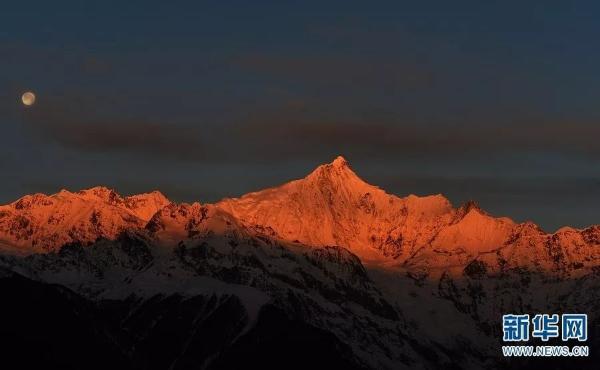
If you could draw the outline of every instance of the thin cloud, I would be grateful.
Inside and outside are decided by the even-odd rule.
[[[475,156],[508,153],[547,152],[570,155],[581,155],[596,158],[600,153],[596,138],[600,136],[600,125],[584,122],[529,122],[518,124],[464,122],[460,124],[416,124],[390,114],[384,116],[366,113],[359,118],[335,119],[335,114],[320,111],[308,103],[287,105],[276,111],[259,111],[243,115],[237,120],[220,124],[177,121],[165,122],[133,118],[115,119],[101,114],[101,107],[111,105],[110,101],[97,102],[84,97],[66,98],[62,100],[46,102],[28,112],[27,123],[39,134],[67,148],[83,152],[105,152],[124,153],[168,160],[210,162],[217,163],[223,161],[250,162],[254,161],[267,162],[298,159],[327,158],[341,153],[358,158],[399,158],[407,156],[447,157]],[[68,105],[59,103],[69,101]]]

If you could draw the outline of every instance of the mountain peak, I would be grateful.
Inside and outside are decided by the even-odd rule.
[[[340,170],[349,170],[350,168],[348,161],[342,156],[337,156],[332,162],[324,164],[318,167],[319,168],[333,169]]]
[[[358,183],[362,185],[367,185],[363,180],[358,177],[354,171],[350,168],[349,164],[345,158],[341,156],[337,156],[332,162],[320,165],[311,173],[304,180],[317,180],[319,183],[325,180],[336,182],[343,182],[347,185]]]
[[[104,186],[96,186],[91,188],[78,191],[75,195],[87,201],[98,201],[114,205],[124,206],[134,212],[139,217],[147,220],[159,209],[171,202],[159,191],[155,190],[151,192],[132,195],[124,197],[114,190]],[[61,191],[61,195],[70,195],[74,194],[65,190]]]
[[[113,190],[103,186],[97,186],[76,192],[72,192],[63,189],[59,193],[51,195],[39,194],[27,195],[8,205],[0,206],[0,240],[29,252],[35,252],[55,250],[66,243],[78,242],[85,244],[90,243],[100,237],[113,238],[124,230],[142,229],[155,213],[171,202],[158,191],[148,193],[122,197]]]
[[[305,178],[292,181],[278,187],[248,194],[236,199],[225,199],[216,205],[232,215],[244,225],[253,228],[267,228],[273,231],[277,238],[310,246],[317,247],[337,245],[347,248],[365,260],[373,261],[383,258],[380,251],[381,245],[389,239],[387,233],[402,223],[407,216],[406,202],[364,181],[352,171],[345,158],[338,156],[332,162],[320,165]],[[387,243],[402,243],[399,237]]]
[[[84,198],[97,198],[103,201],[110,203],[119,203],[122,201],[122,197],[112,189],[102,186],[97,186],[89,189],[85,189],[78,192],[77,194]]]
[[[331,165],[337,168],[343,167],[347,167],[348,166],[348,162],[347,161],[344,157],[340,155],[341,156],[337,156],[333,162],[331,162]]]
[[[138,194],[129,196],[123,199],[127,208],[134,212],[137,216],[144,220],[150,220],[155,213],[172,202],[167,197],[159,191],[156,190],[149,193]]]

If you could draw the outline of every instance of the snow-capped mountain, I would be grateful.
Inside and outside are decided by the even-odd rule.
[[[449,201],[440,195],[425,197],[410,196],[403,198],[388,194],[377,187],[367,184],[353,172],[344,158],[338,157],[331,163],[320,166],[304,179],[293,181],[282,186],[248,194],[238,199],[226,199],[216,204],[247,225],[269,228],[280,238],[312,246],[341,245],[349,249],[366,261],[405,260],[421,246],[429,242],[439,229],[453,220],[455,213]]]
[[[332,163],[320,166],[304,179],[293,181],[278,187],[248,194],[238,199],[226,199],[216,204],[248,227],[270,230],[275,238],[308,246],[340,245],[347,248],[367,263],[390,267],[394,266],[418,270],[448,270],[457,265],[459,271],[475,258],[495,269],[523,266],[533,267],[543,271],[588,269],[598,265],[600,256],[597,249],[600,238],[600,227],[593,226],[583,230],[564,228],[553,234],[546,233],[530,222],[518,224],[506,217],[497,218],[489,215],[472,202],[455,209],[443,195],[420,197],[412,195],[402,198],[386,193],[382,190],[363,181],[352,171],[344,158],[338,157]]]
[[[565,228],[549,235],[531,222],[521,223],[491,216],[471,202],[455,209],[443,195],[396,197],[359,179],[342,156],[320,167],[304,178],[283,185],[212,204],[172,204],[159,192],[125,197],[101,187],[73,193],[65,191],[50,196],[35,194],[0,208],[0,282],[10,294],[6,300],[12,318],[7,327],[28,318],[30,299],[21,289],[36,291],[55,307],[68,307],[68,314],[60,311],[66,327],[111,354],[100,367],[159,369],[237,368],[244,366],[279,368],[333,367],[387,369],[414,368],[496,368],[525,366],[531,362],[509,363],[500,357],[500,318],[504,313],[580,312],[589,314],[591,346],[598,342],[600,303],[600,226],[580,230]],[[83,359],[76,357],[70,365],[81,368]],[[46,341],[48,334],[30,329]]]
[[[49,196],[42,194],[27,195],[8,205],[0,206],[0,242],[8,249],[22,253],[41,252],[55,250],[67,243],[75,242],[90,243],[100,237],[113,238],[121,232],[130,229],[143,228],[152,216],[170,202],[159,192],[122,197],[112,190],[102,187],[96,187],[74,193],[64,190]]]

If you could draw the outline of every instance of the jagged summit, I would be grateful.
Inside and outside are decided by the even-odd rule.
[[[355,193],[363,195],[366,192],[384,192],[376,186],[371,185],[362,180],[351,168],[347,160],[341,156],[337,156],[332,162],[320,165],[303,178],[291,181],[278,186],[248,193],[239,198],[225,198],[218,204],[224,204],[241,199],[256,201],[266,200],[269,198],[296,192],[304,193],[319,192],[343,194]]]
[[[356,368],[393,369],[414,367],[419,359],[435,358],[423,368],[467,368],[500,367],[497,332],[488,328],[505,312],[588,312],[593,327],[597,322],[600,226],[579,230],[567,227],[549,235],[532,223],[518,224],[486,214],[473,201],[455,209],[443,195],[397,197],[361,180],[341,156],[299,180],[214,204],[172,204],[159,192],[123,197],[107,187],[98,187],[74,193],[65,190],[55,195],[33,194],[0,209],[0,276],[9,295],[3,305],[18,304],[5,315],[7,322],[28,322],[38,316],[40,298],[53,312],[77,312],[77,321],[60,320],[60,326],[81,324],[79,317],[102,319],[88,331],[102,337],[84,337],[86,343],[113,343],[131,358],[141,358],[138,368],[147,366],[149,357],[162,368],[174,364],[217,364],[219,368],[236,368],[220,361],[220,353],[242,355],[236,364],[246,361],[244,354],[258,352],[259,356],[273,352],[273,343],[282,337],[280,327],[291,327],[289,333],[301,333],[306,343],[317,343],[316,353],[336,351],[345,359],[356,353]],[[53,340],[55,331],[39,324],[27,326],[42,345]],[[215,331],[230,334],[221,339],[212,353],[203,350],[214,341]],[[7,255],[22,251],[45,252],[22,258]],[[41,324],[56,315],[42,315]],[[460,363],[450,364],[448,358],[462,359]],[[256,346],[257,338],[262,339],[264,349]],[[286,342],[275,349],[299,344]],[[297,325],[304,321],[310,330]],[[339,344],[329,338],[341,338]]]
[[[333,161],[319,165],[306,177],[310,177],[312,175],[322,174],[339,175],[348,172],[355,174],[350,168],[350,166],[348,162],[345,158],[341,156],[337,156]]]
[[[348,162],[347,161],[344,157],[340,155],[335,158],[333,162],[331,162],[331,165],[335,167],[341,167],[348,166]]]
[[[378,187],[368,184],[363,180],[353,171],[345,158],[339,155],[336,159],[329,163],[325,164],[319,166],[302,180],[305,186],[314,186],[324,188],[332,187],[338,190],[348,192],[356,192],[363,193],[367,191],[374,192],[381,192]]]
[[[75,192],[64,190],[52,195],[38,194],[25,196],[8,205],[0,206],[0,241],[5,243],[34,251],[54,250],[67,243],[76,242],[89,243],[100,237],[112,238],[124,230],[140,228],[159,210],[171,202],[158,191],[125,197],[106,187],[99,186]]]
[[[569,248],[600,244],[600,228],[576,229],[563,229],[554,234],[546,234],[534,224],[518,224],[507,218],[496,218],[485,212],[473,200],[455,209],[443,195],[397,197],[364,181],[353,171],[345,157],[339,156],[331,162],[318,166],[305,177],[271,188],[246,194],[239,198],[225,199],[215,204],[173,204],[159,191],[123,197],[112,189],[100,186],[75,192],[63,190],[53,195],[37,194],[25,196],[7,206],[0,206],[0,244],[34,252],[56,250],[68,242],[90,243],[100,237],[112,238],[125,230],[143,230],[151,232],[164,245],[176,245],[181,241],[201,235],[222,235],[229,232],[269,238],[310,248],[340,246],[348,249],[364,261],[409,266],[428,269],[434,266],[460,265],[466,260],[484,253],[505,251],[516,248],[510,255],[517,264],[529,258],[520,245],[532,247],[542,259],[548,245],[557,244]]]
[[[418,243],[425,242],[438,226],[450,222],[453,210],[447,199],[442,196],[399,198],[363,181],[350,167],[345,158],[339,156],[333,162],[319,166],[303,179],[295,180],[278,187],[252,193],[236,199],[226,199],[216,204],[233,215],[246,225],[267,227],[275,231],[279,238],[315,246],[338,245],[347,247],[365,260],[377,260],[383,257],[410,254]],[[402,234],[402,229],[407,229],[406,234]],[[425,229],[426,233],[416,230]]]
[[[76,194],[79,196],[86,198],[95,198],[107,202],[127,202],[128,199],[134,199],[138,200],[145,199],[151,199],[168,203],[168,199],[160,191],[156,190],[146,193],[136,194],[128,196],[122,196],[113,189],[103,186],[97,186],[90,188],[81,190],[76,193],[72,193],[66,190],[60,191],[64,194]]]
[[[9,204],[10,205],[33,201],[41,201],[46,199],[71,198],[80,198],[89,200],[93,200],[105,202],[117,202],[115,203],[125,202],[129,199],[152,199],[160,202],[169,203],[168,198],[157,189],[147,193],[136,194],[128,196],[122,196],[113,189],[103,186],[96,186],[86,189],[84,189],[74,192],[67,189],[62,189],[58,192],[50,195],[42,193],[37,193],[24,196]]]
[[[96,198],[102,201],[112,203],[122,202],[123,198],[114,190],[103,186],[98,186],[88,189],[80,190],[76,194],[84,198]]]

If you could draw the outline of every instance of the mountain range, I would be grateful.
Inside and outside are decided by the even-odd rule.
[[[508,361],[501,356],[501,315],[508,313],[546,313],[579,312],[589,314],[591,358],[575,360],[585,367],[599,358],[593,353],[600,329],[600,225],[581,229],[566,227],[548,234],[532,222],[518,223],[506,217],[493,217],[472,201],[456,208],[442,195],[397,197],[361,180],[342,156],[319,167],[302,179],[212,204],[171,202],[158,191],[125,197],[103,186],[81,191],[28,195],[0,208],[0,283],[4,288],[0,343],[18,361],[25,347],[41,355],[26,359],[36,365],[63,368],[183,369],[214,369],[253,366],[272,368],[340,367],[378,369],[419,368],[523,368],[538,364],[533,360]],[[571,368],[574,363],[555,361],[551,366]]]

